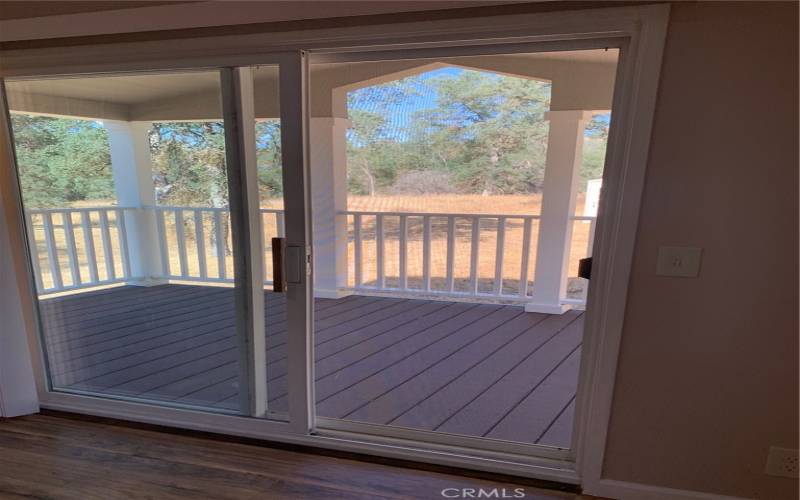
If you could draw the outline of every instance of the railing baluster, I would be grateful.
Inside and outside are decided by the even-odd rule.
[[[423,216],[423,288],[426,292],[431,290],[431,217],[426,215],[427,216]]]
[[[405,290],[408,288],[407,270],[407,216],[401,215],[399,219],[399,285],[400,289]]]
[[[384,250],[383,214],[376,214],[375,230],[377,262],[376,277],[376,285],[378,289],[383,289],[385,285]]]
[[[188,277],[188,266],[185,242],[185,236],[183,210],[181,209],[176,209],[175,212],[176,236],[179,254],[179,261],[181,277]]]
[[[362,250],[361,216],[359,213],[353,216],[354,232],[354,287],[360,287],[363,283]]]
[[[27,233],[29,246],[30,257],[33,269],[36,287],[39,292],[43,291],[44,287],[42,281],[42,276],[40,259],[35,234],[35,229],[33,221],[33,216],[32,212],[27,214],[28,229]]]
[[[68,257],[68,262],[72,279],[72,285],[77,286],[82,283],[77,255],[77,250],[74,235],[74,230],[72,222],[72,211],[66,210],[61,212],[66,246]]]
[[[101,237],[103,249],[106,272],[106,280],[116,280],[116,275],[114,263],[114,257],[111,242],[109,227],[108,215],[106,209],[99,210]]]
[[[265,220],[265,214],[268,214],[262,210],[259,214],[259,228],[260,247],[262,250],[262,266],[263,274],[262,278],[265,286],[266,285],[274,284],[274,269],[272,269],[272,260],[268,253],[272,251],[272,244],[265,244],[266,241],[271,243],[271,239],[268,233],[267,223]],[[277,218],[278,213],[274,213],[275,217],[276,235],[277,236],[277,227],[278,223]],[[273,279],[269,279],[271,275]]]
[[[455,284],[454,279],[455,251],[455,216],[448,216],[447,220],[448,224],[447,235],[447,267],[446,272],[447,290],[453,293]]]
[[[530,254],[531,238],[531,234],[532,218],[524,218],[522,249],[520,274],[519,291],[519,296],[523,298],[527,298],[528,288],[528,274]]]
[[[591,257],[593,253],[594,239],[595,238],[596,222],[597,221],[596,217],[589,220],[590,224],[589,233],[587,244],[587,257]]]
[[[224,236],[222,228],[223,221],[222,223],[223,211],[215,211],[214,216],[215,238],[216,254],[218,270],[218,277],[221,279],[226,279],[226,268]]]
[[[165,216],[163,209],[156,208],[155,210],[157,231],[159,241],[158,241],[161,261],[163,276],[172,276],[168,250],[168,242],[166,237]]]
[[[477,294],[479,286],[478,273],[479,248],[480,232],[480,217],[472,216],[471,239],[470,268],[470,293],[474,295]]]
[[[44,230],[48,256],[48,260],[54,287],[57,291],[63,287],[63,283],[58,258],[53,227],[52,217],[51,213],[47,212],[43,214]]]
[[[497,223],[496,242],[495,265],[495,273],[493,287],[493,291],[494,295],[501,295],[502,291],[503,283],[504,246],[506,227],[506,217],[499,217]]]
[[[203,215],[201,209],[195,209],[194,213],[195,233],[197,252],[198,267],[201,278],[207,278],[207,272],[205,246],[203,222]]]
[[[124,210],[120,209],[116,209],[116,223],[122,264],[123,272],[125,278],[131,278],[130,259]]]
[[[90,282],[95,283],[99,281],[98,268],[94,243],[93,230],[91,224],[91,212],[87,211],[81,212],[81,225],[83,234],[87,266],[89,270]]]
[[[285,216],[284,212],[276,212],[276,227],[277,237],[281,238],[285,236]]]

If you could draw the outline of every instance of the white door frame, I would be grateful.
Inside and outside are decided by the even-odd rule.
[[[313,408],[307,408],[313,389],[309,370],[294,375],[295,384],[305,383],[307,419],[298,425],[197,411],[191,408],[163,407],[139,401],[110,399],[48,391],[41,361],[35,363],[41,407],[232,434],[388,456],[583,484],[590,491],[602,486],[602,467],[637,224],[669,9],[667,4],[422,22],[411,25],[392,24],[193,39],[191,45],[185,40],[159,40],[108,45],[3,51],[0,78],[69,74],[270,64],[270,52],[297,53],[302,49],[328,51],[422,50],[439,46],[487,46],[537,42],[544,50],[564,50],[579,40],[624,39],[614,99],[614,122],[609,140],[609,150],[595,244],[595,274],[589,298],[574,437],[576,462],[470,449],[338,431],[319,436],[312,432]],[[307,302],[304,318],[306,337],[292,349],[310,360],[310,313]],[[27,268],[29,287],[22,300],[34,301],[31,270]],[[310,241],[310,230],[307,211],[305,228],[292,223]],[[302,118],[296,151],[305,148]],[[3,158],[3,165],[13,166],[13,159]],[[0,181],[10,178],[7,172],[0,172]],[[16,248],[25,248],[24,242],[15,242]],[[20,224],[22,211],[17,207]]]

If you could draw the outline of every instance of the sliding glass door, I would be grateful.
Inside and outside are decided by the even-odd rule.
[[[310,67],[302,51],[263,56],[262,64],[212,69],[75,76],[5,81],[49,386],[54,391],[191,408],[290,423],[282,432],[341,431],[503,452],[570,458],[590,264],[593,244],[617,66],[617,48],[534,52],[498,47],[455,47],[447,49],[316,54]]]
[[[311,60],[311,175],[315,260],[315,392],[319,427],[478,448],[568,456],[572,441],[589,275],[579,273],[580,261],[591,256],[618,58],[617,49],[528,52],[498,47],[465,47],[427,50],[322,54]]]
[[[309,427],[307,397],[304,385],[304,356],[307,317],[305,241],[302,54],[267,56],[270,64],[254,67],[65,76],[4,81],[16,160],[49,389],[53,391],[299,422],[299,428]],[[273,237],[285,251],[273,259]],[[273,262],[289,271],[276,273]],[[293,382],[300,388],[295,400]]]

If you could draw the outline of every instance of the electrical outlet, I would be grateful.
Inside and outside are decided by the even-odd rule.
[[[769,451],[765,472],[768,475],[792,478],[798,478],[798,472],[799,468],[798,461],[798,450],[782,448],[772,446]]]

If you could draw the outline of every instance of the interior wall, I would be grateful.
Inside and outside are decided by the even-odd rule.
[[[672,5],[621,349],[604,475],[612,479],[767,500],[797,498],[797,480],[765,476],[764,471],[769,445],[798,448],[798,52],[797,3],[676,3]],[[701,274],[696,280],[655,276],[658,245],[704,247]]]

